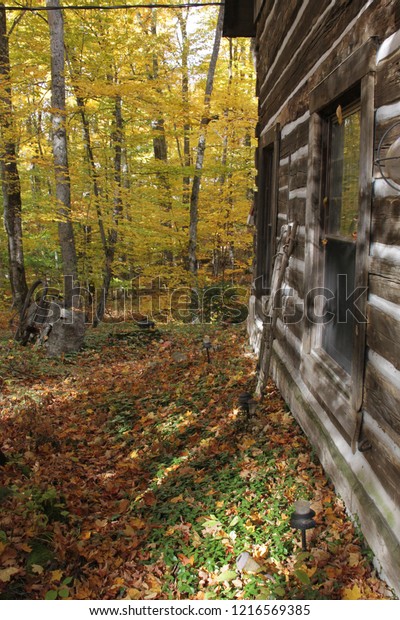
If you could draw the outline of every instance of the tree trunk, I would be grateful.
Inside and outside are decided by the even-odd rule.
[[[72,307],[74,283],[77,279],[77,259],[73,227],[71,217],[71,198],[67,148],[66,123],[65,88],[64,28],[62,10],[52,10],[47,12],[50,34],[51,60],[52,122],[53,157],[55,169],[58,227],[63,266],[65,303],[66,307]],[[46,0],[46,6],[60,6],[59,0]]]
[[[96,168],[93,151],[91,140],[89,122],[86,116],[85,109],[85,103],[83,98],[76,93],[76,100],[79,110],[82,122],[84,139],[87,157],[89,165],[89,171],[92,182],[92,186],[99,229],[102,246],[105,253],[107,249],[107,241],[104,226],[100,203],[100,190],[98,180],[98,174]]]
[[[0,3],[0,78],[3,83],[0,101],[1,154],[0,159],[4,205],[4,222],[8,240],[9,272],[14,307],[21,313],[28,290],[25,273],[22,234],[22,207],[20,183],[16,157],[16,144],[15,146],[10,72],[9,45],[7,32],[6,13],[3,3]]]
[[[165,131],[165,124],[164,119],[160,113],[158,117],[152,121],[153,137],[153,144],[154,158],[161,163],[160,169],[156,172],[161,189],[159,196],[160,207],[164,210],[170,212],[172,208],[171,188],[166,168],[168,160],[168,149]],[[158,80],[159,76],[159,64],[157,52],[153,50],[153,69],[151,77],[152,80]],[[152,11],[151,34],[154,39],[157,35],[157,23],[155,11]],[[162,91],[157,85],[156,90],[158,94],[161,102],[163,97]],[[168,221],[167,225],[171,225]]]
[[[189,50],[189,39],[187,31],[187,23],[189,12],[187,8],[185,19],[179,11],[178,16],[182,40],[182,80],[181,84],[182,96],[182,104],[184,117],[183,134],[183,164],[185,168],[185,173],[183,177],[183,204],[189,204],[190,196],[190,176],[188,172],[191,165],[190,138],[190,130],[191,128],[189,114],[189,72],[188,68]]]
[[[198,209],[199,196],[206,144],[206,136],[208,123],[210,122],[210,105],[216,67],[219,51],[222,34],[222,29],[224,14],[224,6],[222,3],[220,7],[214,42],[213,50],[209,66],[206,84],[204,104],[204,113],[201,121],[194,175],[190,200],[190,216],[189,235],[188,258],[189,269],[193,274],[197,274],[197,257],[196,253],[197,247]]]
[[[122,156],[123,134],[122,100],[120,95],[116,95],[115,99],[114,114],[114,130],[112,136],[112,140],[114,147],[114,196],[113,219],[113,226],[109,231],[105,254],[105,262],[103,274],[103,284],[93,324],[96,326],[101,322],[104,317],[109,290],[113,274],[113,265],[118,237],[118,225],[123,209],[121,192],[122,188]]]

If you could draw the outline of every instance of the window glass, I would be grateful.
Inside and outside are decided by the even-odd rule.
[[[346,301],[354,288],[355,276],[356,241],[359,207],[360,139],[360,109],[354,105],[343,112],[341,106],[337,107],[336,114],[327,119],[328,144],[326,165],[327,169],[324,206],[327,210],[325,220],[325,238],[324,252],[325,256],[324,283],[329,301],[326,307],[332,318],[323,328],[322,345],[324,349],[346,372],[351,373],[354,332],[354,318],[351,312],[347,311]]]
[[[360,111],[357,110],[343,117],[341,113],[337,113],[331,122],[329,174],[329,185],[327,234],[333,235],[348,239],[355,239],[357,232],[359,196],[360,125]]]

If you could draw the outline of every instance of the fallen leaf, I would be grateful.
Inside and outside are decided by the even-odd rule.
[[[4,569],[0,570],[0,581],[5,582],[6,582],[10,581],[11,577],[16,574],[19,573],[19,569],[15,567],[11,567]]]
[[[349,561],[348,563],[350,567],[352,567],[356,566],[360,563],[361,559],[361,557],[359,553],[350,553],[349,556]]]
[[[178,554],[178,556],[177,556],[181,561],[184,566],[189,565],[193,566],[194,562],[194,557],[193,555],[189,557],[191,558],[186,557],[184,554]]]
[[[343,591],[343,595],[342,600],[358,600],[362,598],[362,595],[359,587],[356,583],[352,588],[345,588]]]
[[[180,495],[173,498],[169,500],[169,504],[170,503],[174,504],[179,502],[184,501],[183,495],[181,493]]]
[[[215,578],[216,582],[232,581],[232,580],[237,578],[237,572],[232,570],[227,570],[222,573]]]
[[[37,564],[32,564],[31,567],[32,572],[35,574],[41,575],[44,571],[44,569],[41,565]]]
[[[126,512],[129,508],[131,503],[130,500],[126,499],[123,499],[119,501],[118,508],[121,513]]]
[[[234,579],[232,582],[233,585],[237,588],[241,588],[243,587],[243,583],[241,579]]]
[[[140,599],[141,595],[141,593],[138,589],[134,588],[129,588],[127,592],[127,596],[125,600],[136,600]]]
[[[55,571],[51,571],[51,582],[60,582],[62,578],[63,574],[61,570],[53,570]]]
[[[157,500],[154,494],[150,491],[143,496],[143,500],[146,506],[153,506],[157,501]]]
[[[303,570],[298,569],[294,571],[294,573],[295,575],[300,582],[305,585],[309,585],[310,583],[310,579],[308,573]]]
[[[145,528],[146,527],[146,523],[143,519],[139,518],[133,518],[129,520],[129,525],[134,528],[141,529]]]

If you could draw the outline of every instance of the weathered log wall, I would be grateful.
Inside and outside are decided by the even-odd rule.
[[[316,355],[304,355],[309,346],[305,332],[304,305],[309,283],[305,256],[316,249],[308,247],[307,224],[307,209],[310,157],[310,92],[355,52],[352,70],[356,76],[361,72],[360,57],[355,53],[372,37],[378,51],[368,72],[375,78],[374,106],[375,112],[375,150],[385,131],[400,118],[400,0],[321,0],[318,4],[312,0],[267,1],[256,3],[258,17],[256,42],[257,64],[257,86],[260,120],[258,132],[261,137],[279,123],[280,129],[277,180],[277,234],[282,225],[297,220],[299,225],[297,245],[286,274],[282,308],[277,325],[276,376],[285,399],[291,400],[288,386],[293,381],[306,385],[349,447],[355,429],[351,378],[321,370],[324,360]],[[381,177],[375,166],[370,226],[366,221],[368,289],[366,343],[362,408],[364,420],[361,438],[369,443],[370,449],[356,457],[363,460],[380,487],[372,486],[367,490],[371,500],[382,503],[382,492],[389,504],[400,508],[400,398],[400,192],[390,188]],[[250,317],[250,329],[254,343],[259,346],[259,332],[256,324]],[[382,157],[400,131],[400,124],[383,146]],[[393,575],[394,565],[389,556],[382,559],[386,572]],[[307,411],[300,407],[298,415],[303,426],[307,428]],[[284,351],[286,363],[279,363],[277,353]],[[284,379],[284,367],[292,374],[291,381]],[[395,538],[400,543],[400,533],[393,530]],[[374,534],[369,543],[374,547]]]

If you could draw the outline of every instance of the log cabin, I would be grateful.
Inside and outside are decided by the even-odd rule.
[[[256,131],[257,192],[253,212],[255,216],[254,282],[249,306],[248,331],[256,354],[264,347],[265,329],[270,324],[271,295],[276,295],[273,305],[277,313],[271,349],[270,371],[282,394],[316,450],[321,462],[351,514],[356,517],[375,558],[376,567],[399,597],[400,588],[400,159],[400,0],[225,0],[224,36],[253,38],[260,117]],[[279,291],[273,290],[274,266],[282,251],[282,237],[296,224],[296,239]]]

